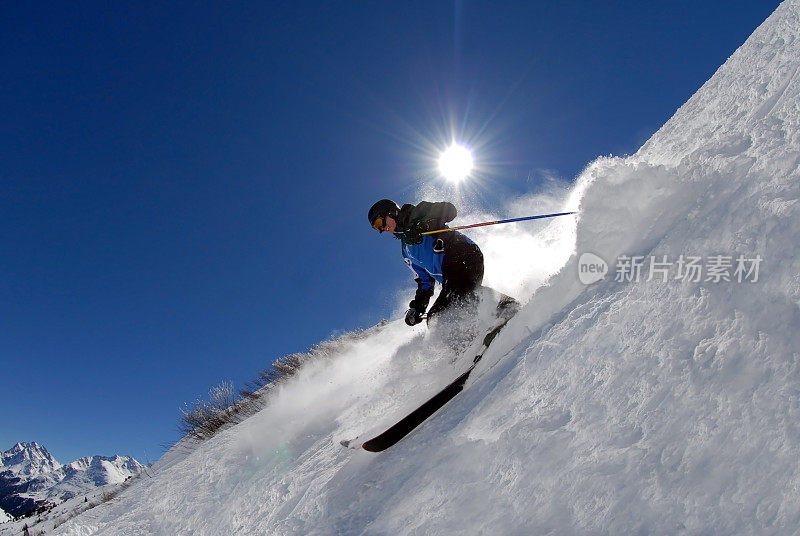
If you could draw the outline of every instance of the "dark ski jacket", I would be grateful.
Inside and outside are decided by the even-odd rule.
[[[394,235],[402,241],[402,254],[406,263],[414,273],[418,286],[416,301],[426,305],[433,291],[435,281],[443,283],[445,276],[442,268],[445,255],[459,251],[467,244],[477,248],[472,240],[456,231],[421,236],[423,232],[447,228],[446,223],[453,220],[457,214],[456,206],[448,202],[429,202],[423,201],[416,205],[404,204],[401,208],[397,218],[397,228]]]

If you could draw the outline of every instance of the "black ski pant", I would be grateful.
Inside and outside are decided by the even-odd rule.
[[[475,291],[482,283],[484,272],[484,257],[479,247],[462,239],[454,241],[446,247],[442,267],[442,274],[443,280],[441,292],[428,312],[428,319],[455,305],[466,305],[473,302],[477,302],[478,297]]]

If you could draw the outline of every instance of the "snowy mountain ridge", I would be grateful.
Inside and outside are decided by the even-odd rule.
[[[51,473],[59,469],[61,465],[44,447],[34,442],[29,443],[18,443],[8,450],[0,454],[0,467],[6,468],[3,471],[10,471],[16,475],[32,478],[44,473]]]
[[[425,424],[380,456],[341,448],[338,441],[382,429],[426,399],[457,372],[436,350],[435,334],[394,321],[346,347],[334,358],[310,363],[279,388],[266,409],[189,451],[171,450],[156,465],[154,478],[139,480],[112,503],[106,503],[58,527],[57,534],[375,534],[750,534],[795,535],[800,521],[800,245],[800,0],[786,0],[683,107],[633,157],[597,159],[583,172],[561,208],[580,210],[579,220],[554,221],[530,234],[518,229],[483,228],[470,235],[488,252],[497,242],[516,243],[537,251],[569,251],[564,258],[542,260],[561,267],[532,296],[495,340],[476,370],[487,372]],[[583,254],[608,264],[606,276],[587,286],[580,280]],[[486,284],[502,289],[503,283],[487,266]]]
[[[113,457],[95,456],[81,458],[65,465],[57,461],[44,447],[32,441],[31,443],[18,443],[10,449],[0,454],[0,507],[10,515],[20,516],[33,509],[85,493],[97,487],[123,482],[143,469],[142,465],[132,457],[118,455]]]

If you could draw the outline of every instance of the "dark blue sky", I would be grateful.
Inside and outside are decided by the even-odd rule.
[[[153,461],[177,438],[178,408],[223,380],[246,381],[279,356],[306,349],[333,334],[372,325],[393,312],[396,289],[413,285],[393,240],[377,238],[364,217],[371,203],[385,196],[412,203],[432,177],[431,157],[454,134],[476,146],[475,160],[493,185],[491,192],[476,190],[474,201],[492,211],[508,198],[534,190],[548,172],[570,180],[597,155],[632,153],[681,106],[780,3],[773,0],[665,2],[618,1],[432,2],[152,2],[6,3],[0,18],[0,355],[0,450],[20,441],[39,441],[63,462],[85,455],[122,453]]]

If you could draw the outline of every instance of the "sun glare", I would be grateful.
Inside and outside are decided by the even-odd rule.
[[[439,162],[439,169],[443,176],[449,181],[456,183],[460,182],[466,178],[473,169],[473,160],[471,152],[466,148],[455,143],[442,153]]]

